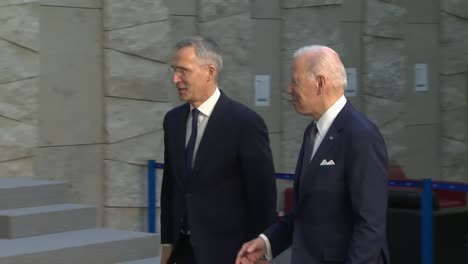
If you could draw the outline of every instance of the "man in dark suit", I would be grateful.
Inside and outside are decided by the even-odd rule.
[[[389,263],[389,256],[386,238],[386,219],[388,164],[386,147],[383,139],[376,126],[351,106],[344,96],[344,90],[346,86],[346,73],[338,54],[333,50],[324,46],[309,46],[299,49],[295,54],[291,69],[291,79],[288,89],[297,112],[311,117],[313,120],[306,130],[296,169],[294,206],[292,211],[266,230],[256,239],[244,244],[239,252],[236,263],[253,263],[263,256],[267,258],[275,257],[291,245],[291,264],[347,263],[345,264],[378,264]]]
[[[267,227],[274,222],[276,209],[276,184],[267,128],[262,118],[249,108],[229,98],[217,88],[217,78],[223,64],[218,45],[212,40],[198,36],[185,39],[177,43],[171,66],[173,73],[172,80],[176,87],[180,99],[186,103],[169,111],[164,120],[165,166],[163,178],[161,198],[161,226],[162,264],[170,263],[185,264],[205,264],[234,263],[238,250],[243,243],[254,238]]]

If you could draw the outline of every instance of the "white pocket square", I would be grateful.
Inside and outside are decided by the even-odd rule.
[[[320,162],[320,166],[330,166],[335,165],[334,161],[332,160],[327,161],[326,159],[323,159],[321,163]]]

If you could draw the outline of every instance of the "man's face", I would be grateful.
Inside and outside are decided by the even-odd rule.
[[[195,50],[193,47],[185,47],[176,51],[173,57],[171,66],[173,70],[172,82],[174,83],[178,91],[179,98],[184,101],[194,104],[198,102],[204,102],[209,96],[207,83],[209,79],[209,74],[207,69],[207,65],[200,64],[196,57]]]
[[[314,77],[310,75],[307,71],[307,65],[305,56],[300,56],[295,58],[292,64],[291,69],[291,78],[290,82],[288,86],[288,92],[290,95],[296,111],[301,114],[314,116],[317,111],[316,110],[319,97],[318,92],[318,84]]]

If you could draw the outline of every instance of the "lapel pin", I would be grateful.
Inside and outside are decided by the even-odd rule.
[[[329,139],[332,140],[334,139],[333,136],[330,136]]]

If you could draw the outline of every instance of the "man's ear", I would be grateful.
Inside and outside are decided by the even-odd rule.
[[[208,73],[210,78],[215,79],[217,75],[217,70],[213,65],[209,65],[208,68]]]
[[[325,77],[322,75],[318,75],[316,76],[317,88],[317,94],[320,95],[323,91],[323,90],[325,83]]]

